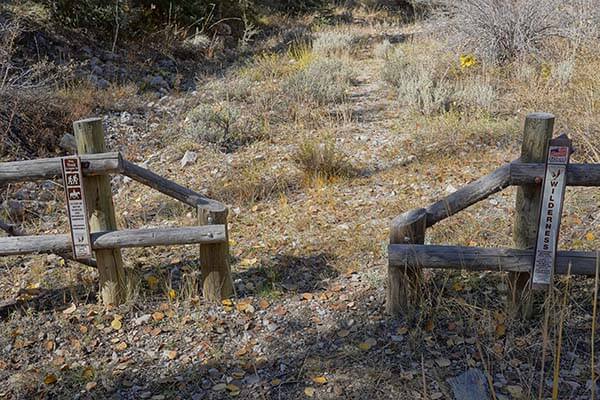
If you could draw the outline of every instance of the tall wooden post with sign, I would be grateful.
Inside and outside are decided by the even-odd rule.
[[[536,243],[537,225],[541,199],[541,185],[521,186],[517,189],[513,238],[515,247],[519,249],[533,249]],[[525,163],[545,163],[547,154],[548,143],[552,136],[554,124],[554,115],[547,113],[531,113],[526,116],[520,162]],[[525,317],[530,317],[532,312],[531,296],[529,290],[530,272],[510,272],[508,277],[510,293],[509,306],[513,312],[518,313]]]
[[[91,233],[103,231],[112,231],[117,229],[110,179],[107,175],[100,176],[88,176],[83,179],[85,194],[89,217],[89,225]],[[124,299],[125,275],[121,253],[119,249],[96,250],[95,252],[99,274],[100,294],[103,303],[116,305],[121,303]],[[106,152],[106,147],[102,122],[101,118],[91,118],[74,122],[73,126],[77,145],[77,150],[80,155]]]

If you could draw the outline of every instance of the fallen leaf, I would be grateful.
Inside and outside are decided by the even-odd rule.
[[[222,300],[222,305],[225,306],[232,307],[233,305],[233,301],[230,299],[226,299]]]
[[[268,301],[264,299],[261,299],[259,303],[259,307],[263,310],[267,309],[270,305]]]
[[[175,290],[174,289],[170,289],[168,292],[168,295],[171,300],[175,300],[177,295]]]
[[[338,337],[343,338],[347,337],[350,333],[348,330],[343,329],[337,332]]]
[[[303,293],[302,295],[302,299],[305,300],[312,300],[313,296],[313,294],[311,293]]]
[[[520,399],[523,398],[523,389],[521,386],[515,385],[510,385],[506,386],[506,389],[512,397],[516,399]]]
[[[321,385],[322,385],[328,382],[327,378],[324,376],[317,376],[312,379],[314,383]]]
[[[315,393],[315,389],[312,387],[306,387],[304,390],[304,394],[308,397],[313,397]]]
[[[587,234],[586,232],[585,239],[589,241],[593,241],[595,238],[595,237],[594,233],[590,232],[588,232]]]
[[[358,345],[358,346],[360,350],[366,351],[370,350],[372,346],[368,343],[367,342],[363,342]]]
[[[156,321],[162,321],[160,320],[164,319],[164,313],[159,311],[157,311],[152,314],[152,318]]]
[[[434,328],[434,326],[433,319],[432,321],[431,319],[427,321],[424,328],[426,332],[432,332]]]
[[[170,350],[165,353],[168,359],[173,360],[177,357],[177,351],[173,350]]]
[[[150,332],[151,336],[157,336],[162,332],[161,328],[157,328],[159,327],[152,329]]]
[[[214,385],[212,388],[212,390],[218,392],[226,390],[227,386],[225,383],[221,383]]]
[[[82,372],[82,378],[84,378],[86,380],[91,380],[94,376],[94,371],[92,367],[88,366]]]
[[[495,332],[497,337],[502,337],[505,335],[506,331],[506,327],[504,323],[499,323],[496,325]]]
[[[254,265],[258,261],[257,258],[244,258],[240,263],[241,266],[250,266]]]
[[[438,358],[440,359],[436,359],[435,361],[438,366],[443,368],[447,367],[451,365],[451,361],[449,359],[445,358]]]
[[[155,289],[158,285],[159,281],[158,278],[153,275],[149,275],[146,280],[150,289]]]
[[[119,351],[124,351],[128,346],[126,342],[120,342],[120,343],[116,345],[116,349]]]
[[[47,385],[53,384],[57,382],[57,377],[53,374],[48,374],[44,379],[44,383]]]
[[[71,314],[76,311],[76,306],[73,302],[69,307],[64,310],[63,309],[63,314]]]
[[[55,342],[53,340],[49,340],[45,343],[45,347],[48,352],[50,352],[54,350],[55,346]]]
[[[86,390],[89,391],[93,390],[97,385],[97,383],[93,381],[92,382],[88,382],[85,387],[86,387]]]
[[[272,379],[274,380],[270,380],[272,381],[270,382],[272,386],[277,386],[281,384],[283,382],[279,379]]]
[[[400,335],[406,335],[404,334],[408,333],[408,328],[404,326],[397,328],[397,334]]]
[[[120,330],[122,327],[122,323],[120,319],[113,319],[111,323],[111,327],[115,330]]]
[[[230,395],[238,395],[240,392],[240,388],[236,385],[231,383],[227,385],[226,388]]]

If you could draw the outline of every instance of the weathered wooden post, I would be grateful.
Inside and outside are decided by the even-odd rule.
[[[111,186],[109,176],[102,175],[100,176],[88,176],[83,179],[91,233],[102,231],[112,231],[117,229]],[[95,253],[99,274],[100,296],[104,304],[120,304],[124,299],[125,275],[120,249],[96,250]],[[80,155],[106,152],[106,147],[102,119],[98,118],[91,118],[74,122],[73,126],[77,145],[77,150]]]
[[[393,314],[410,311],[411,306],[416,305],[420,297],[420,291],[422,280],[422,271],[420,267],[416,265],[407,265],[400,267],[388,265],[388,279],[386,308],[388,313]],[[406,212],[395,218],[391,223],[390,236],[390,244],[424,244],[425,236],[427,218],[427,214],[425,208],[421,208]]]
[[[217,302],[230,297],[234,296],[234,291],[230,268],[229,255],[229,248],[227,222],[228,209],[217,211],[209,211],[204,208],[198,207],[198,217],[200,225],[215,224],[222,224],[226,226],[226,240],[222,243],[200,245],[200,258],[202,278],[203,296],[207,301]]]
[[[526,186],[519,186],[517,190],[513,236],[515,247],[519,249],[533,249],[535,245],[541,197],[541,186],[535,184]],[[521,153],[520,162],[527,163],[544,163],[547,156],[548,143],[552,136],[555,116],[548,113],[531,113],[526,116]],[[510,311],[530,318],[532,311],[532,301],[531,294],[528,288],[530,276],[530,272],[510,272],[508,277],[510,294],[509,301]]]

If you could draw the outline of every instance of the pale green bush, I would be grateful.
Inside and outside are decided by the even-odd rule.
[[[353,71],[347,62],[338,58],[316,58],[304,69],[299,71],[289,78],[284,86],[285,90],[299,101],[312,100],[319,104],[340,103],[344,101],[351,86],[351,80],[353,75]]]
[[[464,80],[460,85],[453,98],[462,106],[490,112],[493,111],[494,107],[497,103],[498,99],[498,95],[496,89],[491,84],[479,78]]]
[[[349,51],[354,41],[354,36],[347,32],[331,31],[319,32],[313,42],[313,52],[316,54],[328,55],[345,53]]]
[[[239,107],[227,101],[223,101],[212,104],[201,104],[189,112],[186,117],[184,123],[185,132],[195,139],[218,145],[226,152],[233,151],[242,146],[263,138],[266,134],[264,127],[254,119],[247,114],[242,112]]]

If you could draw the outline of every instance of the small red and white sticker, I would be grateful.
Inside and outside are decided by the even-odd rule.
[[[63,177],[70,228],[74,259],[88,259],[92,258],[92,251],[87,211],[84,192],[82,171],[80,158],[77,156],[68,156],[61,159]]]

